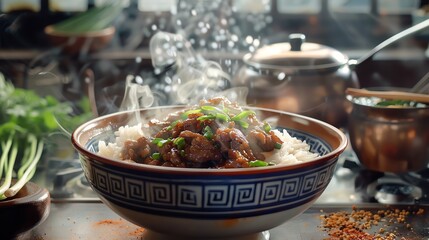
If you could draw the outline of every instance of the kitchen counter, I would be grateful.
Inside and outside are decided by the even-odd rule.
[[[45,240],[56,239],[70,240],[81,239],[114,239],[118,240],[127,239],[139,239],[143,240],[156,239],[144,229],[133,224],[118,216],[99,200],[91,200],[81,201],[77,200],[67,201],[52,200],[51,211],[48,219],[34,230],[21,237],[23,239],[41,239]],[[269,230],[269,240],[283,240],[287,236],[287,240],[316,240],[328,238],[328,233],[321,228],[321,215],[327,215],[331,213],[338,213],[342,211],[348,212],[352,212],[352,205],[348,204],[316,204],[302,214],[287,222],[273,229]],[[381,221],[377,226],[365,231],[372,234],[377,233],[380,228],[384,228],[387,232],[396,232],[397,238],[404,237],[407,239],[429,239],[429,205],[423,205],[411,209],[407,206],[399,205],[395,205],[393,209],[406,209],[411,212],[406,218],[404,223],[389,223],[387,218],[385,222]],[[376,204],[359,204],[355,206],[359,209],[372,212],[374,213],[381,209],[387,209],[386,205]],[[256,239],[266,239],[267,235],[260,234]],[[412,214],[417,209],[424,210],[419,214]]]

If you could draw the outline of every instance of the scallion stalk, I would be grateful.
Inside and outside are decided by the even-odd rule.
[[[13,173],[13,169],[18,151],[18,145],[16,142],[12,144],[12,149],[9,156],[7,169],[5,169],[6,171],[5,178],[3,183],[0,187],[0,196],[4,195],[4,194],[9,188],[10,187]]]

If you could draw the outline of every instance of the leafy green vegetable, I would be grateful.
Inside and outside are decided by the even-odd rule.
[[[377,103],[376,106],[412,106],[411,101],[403,100],[385,100]]]
[[[122,1],[112,1],[111,3],[98,7],[92,8],[85,12],[78,14],[63,21],[53,25],[53,29],[58,32],[70,33],[75,34],[97,31],[104,29],[110,26],[116,18],[121,13],[122,9],[121,5]]]
[[[30,90],[16,88],[10,83],[0,74],[0,149],[1,156],[0,159],[0,190],[0,199],[14,196],[33,176],[44,149],[45,143],[44,139],[54,132],[59,131],[59,126],[57,122],[57,116],[67,117],[72,111],[71,106],[65,103],[60,102],[51,96],[41,97],[34,92]],[[11,186],[11,181],[14,176],[17,178],[17,182]]]

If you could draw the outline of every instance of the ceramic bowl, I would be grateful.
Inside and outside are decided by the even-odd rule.
[[[427,168],[429,163],[429,150],[427,146],[429,145],[429,106],[417,107],[381,107],[368,104],[365,98],[356,98],[348,96],[349,101],[353,104],[349,114],[348,127],[351,145],[361,164],[366,168],[373,171],[399,173],[416,172]],[[395,88],[377,88],[376,90],[398,90]],[[407,89],[400,89],[404,91]]]
[[[62,49],[66,53],[73,54],[77,54],[82,52],[86,53],[90,53],[98,51],[102,49],[107,46],[112,39],[116,30],[114,26],[103,29],[99,31],[89,32],[82,34],[73,34],[55,31],[51,24],[45,28],[45,33],[49,41],[54,45]]]
[[[14,197],[9,198],[0,201],[0,222],[2,239],[14,239],[24,234],[42,223],[48,217],[50,209],[50,196],[48,190],[45,189],[32,182],[28,182]]]
[[[150,119],[161,112],[177,112],[178,108],[160,107],[136,111],[121,112],[97,118],[86,123],[77,128],[72,135],[72,143],[79,153],[81,162],[85,175],[93,189],[105,204],[124,219],[150,230],[176,239],[180,236],[186,237],[215,238],[224,239],[230,237],[247,236],[265,231],[275,227],[298,215],[310,207],[322,193],[332,178],[338,157],[346,149],[347,139],[341,131],[330,125],[318,120],[295,114],[259,108],[249,108],[256,112],[259,119],[265,119],[278,128],[287,129],[290,134],[306,141],[311,145],[311,150],[321,155],[312,161],[288,166],[276,166],[242,169],[195,169],[152,166],[113,160],[96,155],[99,140],[111,139],[115,130],[124,125],[137,123],[136,118]]]

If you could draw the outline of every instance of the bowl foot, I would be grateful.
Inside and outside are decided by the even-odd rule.
[[[189,239],[196,240],[201,240],[205,239],[210,240],[221,240],[219,239],[226,240],[269,240],[270,236],[270,235],[269,231],[265,231],[258,233],[240,236],[236,236],[228,238],[229,237],[223,237],[215,238],[217,237],[212,238],[208,236],[209,237],[204,237],[200,238],[196,237],[195,238],[189,237],[180,237],[172,235],[164,234],[156,232],[150,230],[146,230],[143,235],[141,239],[144,240],[191,240]]]

